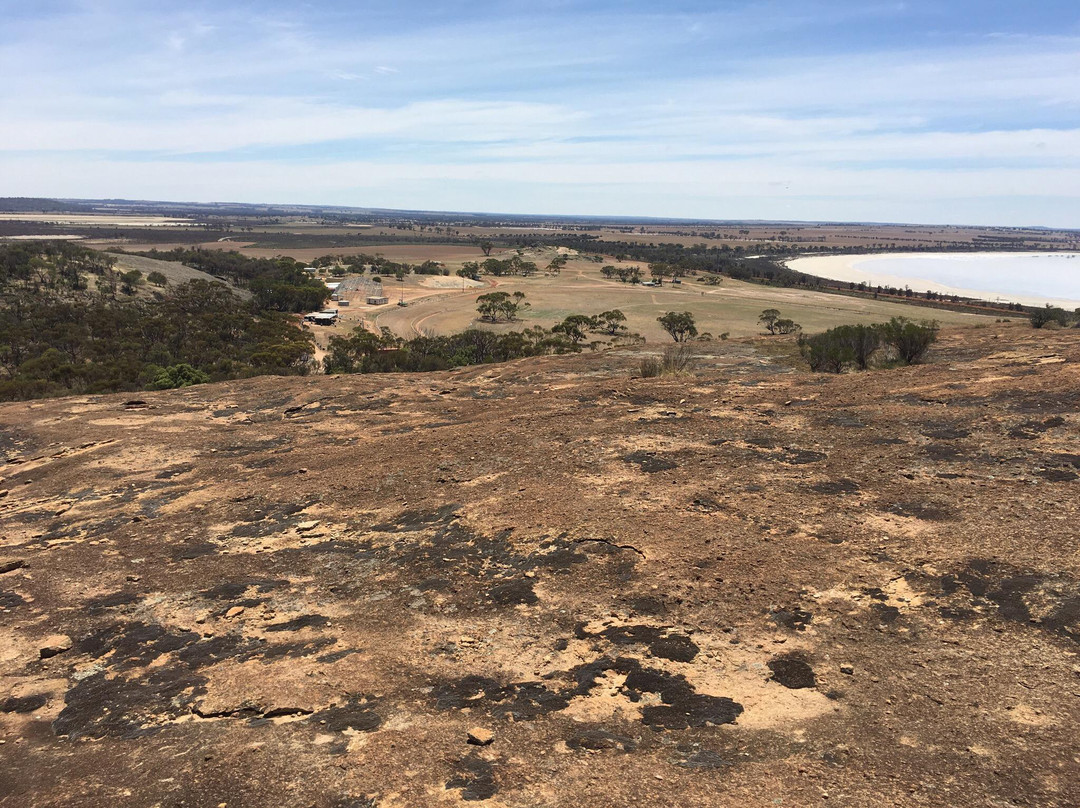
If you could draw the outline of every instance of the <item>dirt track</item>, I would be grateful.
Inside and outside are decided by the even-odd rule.
[[[0,566],[0,806],[425,806],[473,801],[493,806],[1076,805],[1080,800],[1080,562],[1076,556],[1080,466],[1080,333],[1000,327],[946,332],[930,366],[833,377],[792,370],[764,340],[715,344],[692,379],[631,379],[638,355],[628,352],[539,359],[432,375],[258,379],[139,396],[105,396],[3,405]],[[494,733],[490,746],[467,742],[473,726]]]

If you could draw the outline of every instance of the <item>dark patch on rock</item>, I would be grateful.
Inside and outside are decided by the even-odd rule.
[[[660,457],[655,456],[655,453],[641,451],[638,451],[625,455],[623,459],[627,462],[638,465],[643,472],[648,473],[656,473],[667,470],[677,468],[677,464],[670,460]]]
[[[924,451],[931,460],[938,462],[948,462],[961,460],[963,457],[963,452],[959,449],[953,446],[946,444],[931,444],[924,447]]]
[[[82,737],[101,738],[105,737],[134,738],[154,731],[159,724],[190,712],[195,696],[203,692],[206,680],[182,666],[167,666],[153,671],[141,680],[106,676],[105,672],[98,672],[79,681],[65,696],[65,707],[53,724],[55,734],[75,738]]]
[[[14,592],[8,592],[0,591],[0,608],[14,608],[25,604],[25,600],[21,596]]]
[[[391,522],[374,525],[369,528],[373,531],[392,533],[403,532],[415,532],[429,528],[448,525],[456,518],[461,505],[449,504],[431,511],[421,511],[415,510],[402,512]]]
[[[539,601],[533,590],[533,582],[528,579],[519,579],[497,584],[489,590],[488,597],[492,602],[505,605],[524,604],[532,605]]]
[[[373,708],[374,704],[368,699],[356,698],[343,705],[331,707],[312,714],[308,720],[318,724],[328,730],[336,732],[342,732],[348,729],[363,732],[375,731],[382,724],[382,719]]]
[[[47,704],[48,698],[46,694],[37,694],[23,697],[9,697],[0,704],[0,712],[23,714],[34,712]]]
[[[864,428],[868,425],[856,415],[851,413],[841,412],[837,412],[822,419],[825,424],[847,428]]]
[[[700,649],[688,636],[665,628],[645,625],[625,625],[623,626],[611,626],[593,635],[581,629],[582,638],[602,636],[617,646],[636,644],[648,646],[652,655],[674,661],[689,662],[695,658]]]
[[[703,495],[695,498],[692,502],[692,506],[698,510],[705,513],[713,513],[724,510],[724,506],[718,501],[711,497]]]
[[[475,754],[471,754],[457,762],[456,767],[458,774],[445,785],[449,789],[459,789],[461,793],[461,798],[466,801],[480,801],[489,799],[495,795],[498,790],[495,780],[493,764]]]
[[[969,437],[971,434],[970,430],[948,424],[933,424],[927,426],[919,433],[924,436],[936,440],[954,440]]]
[[[1071,482],[1080,479],[1080,475],[1075,472],[1065,469],[1045,469],[1038,472],[1038,475],[1050,482]]]
[[[92,614],[99,613],[105,610],[133,604],[139,601],[142,597],[138,593],[121,591],[114,593],[94,598],[85,602],[84,607],[86,611]]]
[[[199,635],[193,632],[172,633],[160,625],[137,622],[113,624],[93,632],[79,640],[75,645],[75,651],[97,659],[111,654],[109,662],[110,667],[122,670],[147,666],[161,655],[190,647],[200,641]]]
[[[264,630],[268,632],[289,632],[296,631],[306,628],[316,628],[323,627],[329,624],[330,619],[324,615],[314,614],[302,615],[282,623],[269,624],[264,627]]]
[[[780,458],[782,462],[793,465],[800,465],[821,462],[827,459],[827,455],[822,452],[785,447]]]
[[[816,493],[830,495],[856,494],[862,489],[856,482],[845,478],[840,479],[824,481],[811,485],[810,489]]]
[[[767,665],[772,673],[772,679],[785,687],[792,689],[810,688],[815,686],[816,681],[813,669],[803,660],[792,657],[781,657],[769,661]]]
[[[189,473],[194,470],[194,466],[190,464],[184,464],[173,467],[164,470],[155,475],[155,479],[160,480],[169,480],[181,475]]]
[[[26,567],[26,562],[21,559],[17,559],[3,562],[0,562],[0,574],[8,573]]]
[[[1065,419],[1059,416],[1055,416],[1041,421],[1027,421],[1009,430],[1008,437],[1023,439],[1031,439],[1054,428],[1060,427],[1066,424]]]
[[[914,518],[926,521],[948,521],[955,518],[955,514],[949,507],[920,501],[890,503],[885,509],[886,512],[905,517]]]
[[[629,605],[634,611],[644,615],[655,616],[661,616],[667,613],[667,606],[661,598],[653,596],[642,596],[629,599]]]
[[[742,706],[728,698],[698,694],[682,675],[670,674],[662,670],[643,667],[637,659],[620,657],[616,659],[604,658],[575,668],[568,673],[578,682],[572,695],[586,695],[595,685],[597,679],[608,671],[627,674],[621,690],[632,702],[639,702],[645,692],[658,694],[663,704],[659,706],[647,706],[642,709],[642,722],[655,727],[676,729],[733,723],[743,710]]]
[[[771,613],[770,618],[778,625],[791,630],[798,631],[804,631],[807,625],[811,623],[813,619],[812,614],[800,608],[796,607],[788,609],[780,609]]]
[[[577,731],[566,739],[566,743],[569,748],[577,750],[610,750],[617,749],[624,752],[634,751],[639,746],[633,738],[613,733],[598,727]]]
[[[248,588],[254,587],[258,593],[267,593],[279,588],[288,586],[290,582],[286,579],[274,578],[249,578],[220,584],[207,590],[203,590],[200,594],[205,598],[219,600],[233,600],[240,597]]]
[[[438,709],[461,709],[467,707],[482,707],[495,716],[505,717],[512,716],[514,720],[528,720],[566,708],[570,702],[565,696],[535,682],[512,683],[504,686],[492,679],[476,676],[469,676],[443,683],[433,688],[432,697]]]
[[[897,607],[881,603],[872,603],[871,610],[878,620],[883,623],[893,623],[901,616],[901,612]]]
[[[210,555],[218,554],[220,546],[211,542],[198,542],[182,545],[173,552],[173,558],[178,561],[191,560]]]

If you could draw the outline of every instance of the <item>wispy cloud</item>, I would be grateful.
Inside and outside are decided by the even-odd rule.
[[[342,3],[286,4],[196,1],[167,10],[129,0],[43,4],[36,13],[22,6],[0,33],[0,99],[0,193],[328,202],[364,205],[700,216],[955,220],[1080,226],[1080,81],[1080,29],[1077,12],[1031,15],[967,1],[952,4],[829,2],[681,2],[663,7],[632,2],[448,2],[433,10],[419,1],[358,11]]]

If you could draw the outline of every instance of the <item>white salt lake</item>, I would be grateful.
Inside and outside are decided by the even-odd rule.
[[[838,281],[903,288],[908,285],[916,294],[930,291],[1033,305],[1049,303],[1071,309],[1080,308],[1080,254],[1073,253],[901,253],[819,256],[800,258],[786,262],[791,269]]]

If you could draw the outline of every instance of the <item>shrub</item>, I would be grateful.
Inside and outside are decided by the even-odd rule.
[[[844,325],[831,330],[842,340],[850,350],[852,358],[860,370],[868,369],[870,360],[875,352],[882,346],[882,336],[880,328],[876,326],[860,325]]]
[[[658,357],[648,356],[641,359],[639,366],[639,375],[644,378],[652,378],[660,376],[662,372],[662,366],[661,361]]]
[[[153,390],[175,389],[194,385],[208,383],[210,379],[209,375],[185,363],[167,367],[161,370],[147,388]]]
[[[696,359],[696,355],[692,347],[683,341],[665,348],[661,357],[649,356],[642,358],[638,368],[640,376],[647,378],[669,375],[678,375],[689,373],[692,369]]]
[[[167,277],[159,271],[153,271],[148,274],[147,279],[148,282],[156,286],[165,286],[167,283]]]
[[[1048,303],[1044,308],[1036,309],[1031,313],[1029,318],[1032,326],[1037,329],[1053,324],[1064,326],[1068,324],[1068,314],[1064,309],[1050,306]]]
[[[799,345],[801,353],[807,360],[812,371],[841,373],[846,363],[854,360],[853,352],[848,342],[834,328],[823,333],[799,338]]]
[[[894,317],[889,322],[878,327],[883,342],[895,352],[897,358],[904,364],[917,364],[923,360],[930,347],[936,340],[938,325],[935,321],[922,321],[917,323],[902,317]]]

